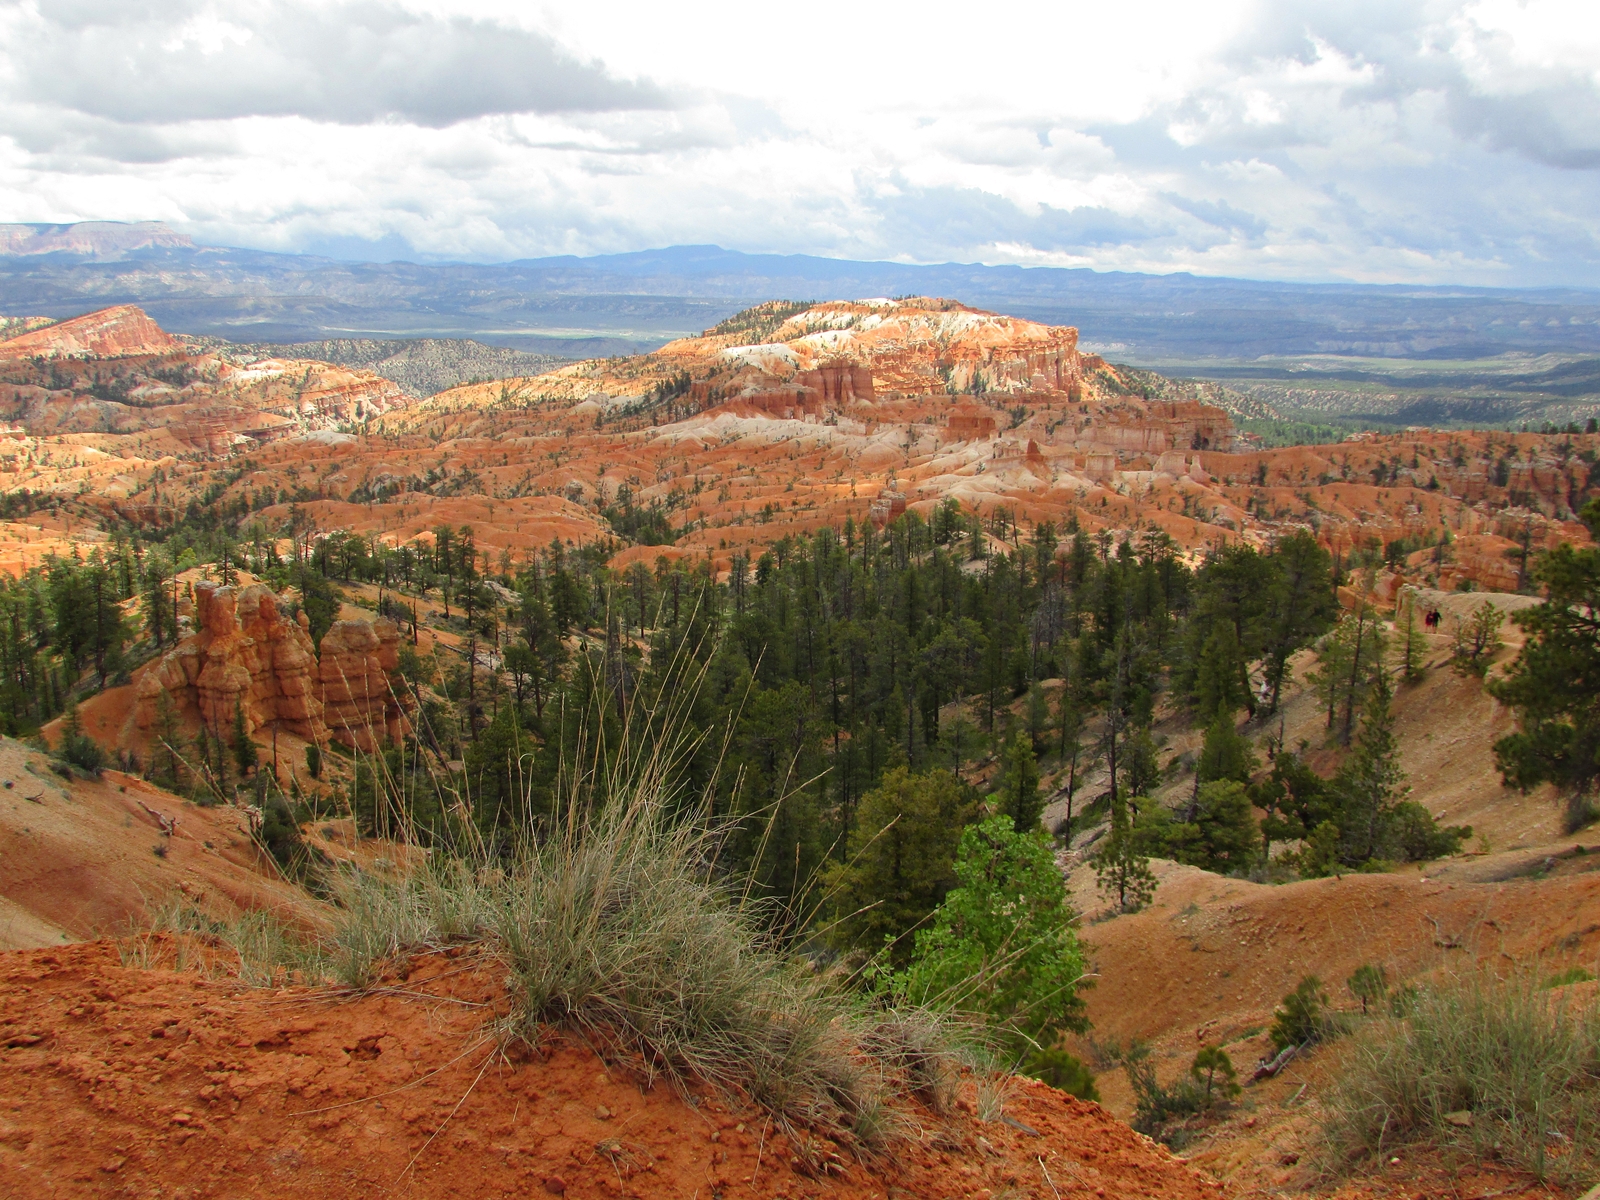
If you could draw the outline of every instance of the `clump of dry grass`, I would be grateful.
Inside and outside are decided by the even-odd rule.
[[[532,1042],[548,1027],[571,1029],[608,1056],[624,1058],[682,1088],[701,1083],[746,1097],[791,1127],[823,1128],[869,1145],[906,1128],[906,1097],[915,1095],[937,1112],[948,1106],[963,1066],[983,1068],[972,1033],[948,1016],[924,1010],[889,1011],[816,971],[772,941],[757,913],[715,871],[717,833],[676,806],[657,759],[647,758],[630,782],[606,780],[603,802],[575,795],[557,832],[539,843],[530,839],[510,862],[439,855],[408,871],[338,871],[325,880],[333,905],[330,930],[310,938],[263,914],[218,923],[182,906],[157,914],[158,927],[232,949],[239,979],[256,986],[294,979],[359,989],[373,984],[387,963],[405,955],[469,943],[480,944],[507,963],[515,1006],[514,1029]]]
[[[1340,1079],[1328,1095],[1326,1133],[1334,1150],[1351,1157],[1382,1153],[1403,1142],[1428,1142],[1494,1157],[1556,1181],[1588,1180],[1600,1169],[1600,1005],[1594,998],[1575,1002],[1541,989],[1532,974],[1503,979],[1486,972],[1459,975],[1418,989],[1400,1016],[1374,1020],[1352,1044]]]
[[[966,1044],[948,1019],[931,1013],[871,1011],[867,1002],[773,945],[755,915],[713,875],[715,836],[695,821],[672,816],[660,781],[650,776],[586,816],[571,818],[559,836],[527,849],[513,866],[489,869],[459,860],[440,861],[404,876],[346,875],[332,885],[341,910],[327,957],[341,983],[362,986],[385,957],[469,940],[486,943],[509,964],[521,1032],[532,1040],[548,1025],[576,1031],[606,1054],[624,1056],[681,1087],[697,1081],[746,1096],[787,1122],[853,1132],[868,1142],[892,1126],[886,1108],[913,1092],[938,1110],[948,1103]]]

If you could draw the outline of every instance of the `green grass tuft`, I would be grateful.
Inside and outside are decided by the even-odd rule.
[[[1386,1153],[1397,1144],[1416,1142],[1458,1146],[1479,1156],[1492,1154],[1540,1177],[1565,1182],[1590,1179],[1600,1168],[1600,1008],[1594,999],[1575,1004],[1547,994],[1531,976],[1502,981],[1485,972],[1418,988],[1400,1017],[1375,1019],[1352,1044],[1341,1078],[1326,1099],[1326,1134],[1332,1147],[1347,1158]]]

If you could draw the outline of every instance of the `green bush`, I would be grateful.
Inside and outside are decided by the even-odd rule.
[[[1595,977],[1592,973],[1580,966],[1573,966],[1551,976],[1544,981],[1543,988],[1550,989],[1580,983],[1592,981]]]
[[[1347,979],[1347,988],[1361,1002],[1363,1015],[1369,1013],[1369,1006],[1378,1004],[1387,995],[1387,982],[1385,970],[1380,966],[1372,964],[1363,964]]]
[[[1586,1184],[1600,1171],[1600,1003],[1592,998],[1577,1004],[1553,1000],[1531,976],[1503,981],[1486,972],[1452,978],[1414,991],[1400,1016],[1372,1022],[1353,1044],[1340,1077],[1325,1100],[1326,1133],[1332,1147],[1345,1157],[1390,1153],[1392,1147],[1409,1142],[1458,1145],[1480,1155],[1491,1155],[1556,1182]]]
[[[81,734],[64,736],[56,754],[61,760],[92,774],[97,774],[104,768],[106,760],[105,752],[95,740],[88,736]]]
[[[1286,995],[1275,1012],[1270,1034],[1275,1049],[1280,1050],[1292,1045],[1302,1045],[1322,1039],[1329,1032],[1328,999],[1321,982],[1315,975],[1303,977],[1293,992]]]
[[[1088,972],[1071,925],[1075,919],[1049,840],[1041,828],[1018,833],[1011,818],[1002,813],[970,827],[962,834],[954,870],[959,884],[933,914],[931,925],[917,934],[912,963],[892,981],[893,994],[902,1002],[983,1016],[1019,1060],[1036,1047],[1050,1044],[1060,1032],[1087,1028],[1079,990]]]
[[[1221,1047],[1208,1045],[1202,1047],[1191,1064],[1190,1073],[1197,1086],[1203,1089],[1204,1104],[1208,1109],[1214,1102],[1232,1100],[1240,1094],[1241,1088],[1237,1081],[1237,1073],[1228,1054]]]
[[[1135,1117],[1132,1123],[1136,1130],[1172,1142],[1174,1137],[1164,1127],[1185,1117],[1206,1113],[1238,1096],[1241,1091],[1231,1059],[1220,1046],[1203,1046],[1191,1063],[1188,1075],[1165,1087],[1158,1082],[1148,1046],[1135,1041],[1122,1055],[1123,1065],[1135,1097]]]
[[[1100,1098],[1093,1074],[1081,1060],[1065,1050],[1053,1048],[1039,1051],[1025,1064],[1022,1073],[1083,1100],[1099,1102]]]
[[[83,732],[76,702],[71,702],[67,707],[64,715],[60,742],[54,753],[57,760],[93,774],[98,774],[105,766],[105,753],[96,741]]]

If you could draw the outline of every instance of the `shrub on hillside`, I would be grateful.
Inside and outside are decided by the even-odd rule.
[[[912,962],[892,983],[893,992],[902,1002],[982,1015],[1018,1060],[1034,1047],[1051,1044],[1061,1032],[1088,1028],[1079,994],[1088,971],[1071,925],[1075,918],[1048,838],[1040,828],[1018,833],[1010,816],[1000,814],[970,827],[962,834],[954,870],[959,883],[934,913],[929,927],[917,933]]]
[[[1169,1085],[1159,1084],[1148,1046],[1135,1042],[1122,1055],[1122,1062],[1135,1098],[1134,1129],[1173,1144],[1181,1141],[1169,1127],[1187,1117],[1207,1113],[1235,1099],[1241,1092],[1231,1059],[1221,1047],[1206,1045],[1198,1051],[1186,1075]]]
[[[1279,1050],[1320,1040],[1331,1031],[1328,1009],[1328,999],[1320,980],[1313,974],[1302,979],[1293,991],[1284,996],[1277,1009],[1269,1033],[1275,1049]]]
[[[1554,1002],[1532,976],[1503,980],[1486,973],[1454,977],[1413,991],[1400,1016],[1374,1021],[1353,1044],[1341,1075],[1325,1101],[1326,1134],[1334,1148],[1347,1158],[1390,1153],[1393,1147],[1409,1142],[1451,1144],[1497,1157],[1556,1182],[1590,1181],[1600,1167],[1600,1003],[1593,998],[1577,1003]]]
[[[1099,1102],[1100,1098],[1093,1074],[1081,1060],[1067,1051],[1057,1048],[1038,1051],[1025,1063],[1022,1073],[1083,1100]]]
[[[103,769],[106,759],[105,752],[95,740],[84,733],[76,704],[72,702],[67,708],[63,722],[61,739],[54,753],[58,760],[92,774],[97,774]]]
[[[541,843],[524,845],[520,859],[482,870],[474,861],[442,856],[407,876],[345,874],[332,881],[341,916],[326,955],[331,973],[350,986],[366,986],[386,959],[412,951],[477,940],[491,945],[509,966],[515,1028],[535,1042],[548,1025],[573,1029],[603,1051],[636,1059],[645,1071],[684,1085],[697,1081],[746,1095],[784,1121],[816,1125],[871,1140],[884,1129],[884,1107],[895,1095],[914,1091],[938,1109],[951,1098],[959,1044],[948,1018],[930,1010],[873,1005],[788,956],[765,932],[754,906],[727,892],[707,866],[715,859],[718,836],[697,823],[673,820],[676,807],[661,780],[645,771],[643,782],[613,782],[610,802],[592,806],[579,799],[567,807],[569,824]]]

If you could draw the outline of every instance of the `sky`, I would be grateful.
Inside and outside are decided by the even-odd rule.
[[[1600,286],[1600,5],[1591,0],[1180,0],[752,5],[747,2],[497,3],[492,0],[146,0],[0,0],[0,221],[163,220],[203,242],[356,257],[490,261],[707,243],[743,250],[913,262],[989,262],[1323,281]]]

